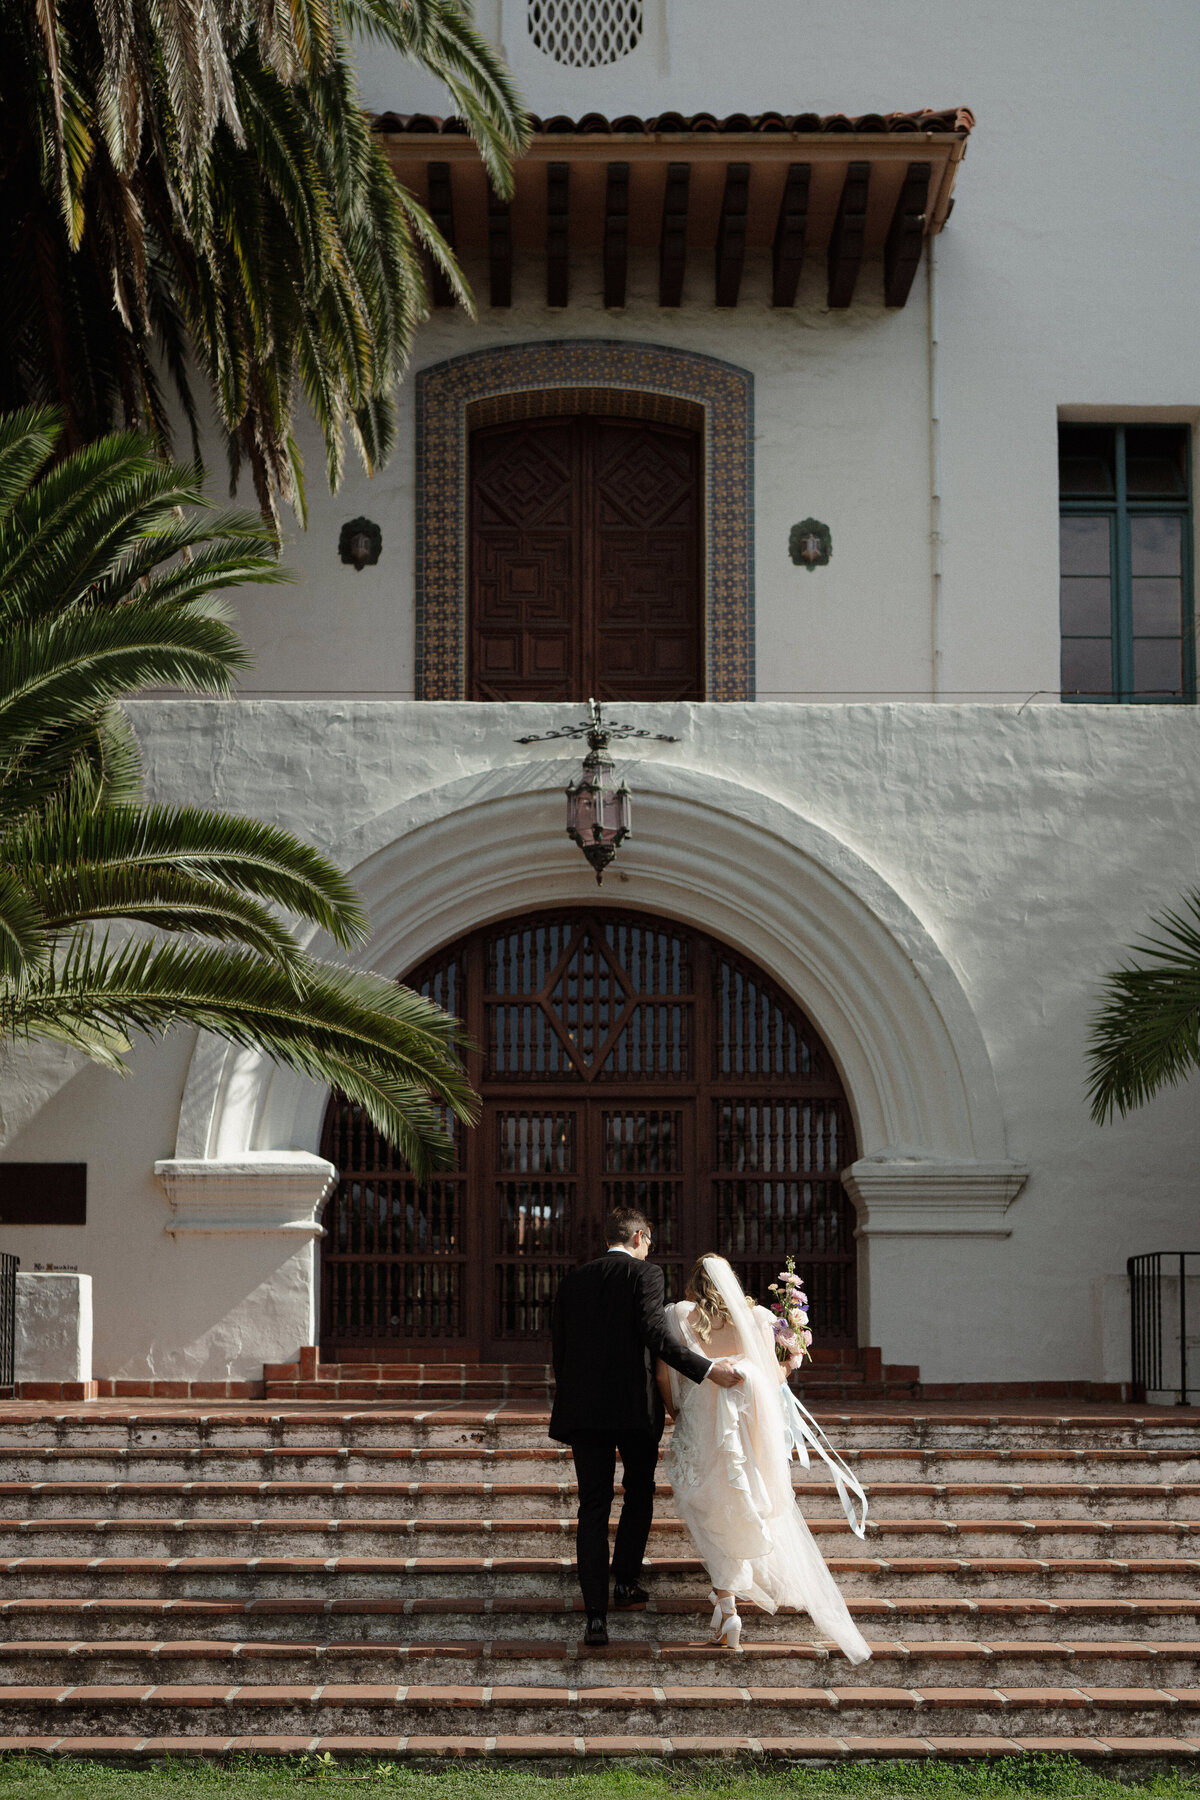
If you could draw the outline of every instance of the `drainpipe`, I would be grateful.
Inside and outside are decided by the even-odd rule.
[[[930,676],[931,698],[937,701],[941,694],[942,664],[942,553],[943,539],[941,527],[942,487],[940,373],[939,362],[939,316],[936,266],[938,235],[935,231],[929,236],[927,244],[927,284],[930,512],[929,529],[931,593],[930,608]]]

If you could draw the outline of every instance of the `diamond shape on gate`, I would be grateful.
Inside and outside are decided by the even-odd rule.
[[[549,1006],[552,1016],[578,1062],[588,1071],[592,1068],[614,1025],[626,1008],[627,1000],[624,985],[602,941],[586,929],[575,945],[550,995]]]

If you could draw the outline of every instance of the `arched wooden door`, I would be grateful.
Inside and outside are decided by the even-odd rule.
[[[552,1296],[565,1269],[603,1249],[603,1218],[615,1204],[637,1204],[655,1223],[654,1255],[676,1295],[694,1257],[714,1248],[731,1258],[749,1291],[761,1298],[790,1251],[807,1279],[819,1344],[856,1344],[854,1213],[838,1174],[855,1156],[850,1110],[836,1067],[810,1023],[763,971],[725,945],[699,931],[650,915],[596,909],[564,908],[489,925],[445,949],[409,977],[411,984],[463,1018],[476,1045],[472,1073],[484,1101],[481,1125],[457,1135],[457,1169],[420,1188],[355,1106],[335,1095],[327,1112],[322,1151],[340,1170],[322,1249],[322,1353],[329,1360],[546,1360]]]

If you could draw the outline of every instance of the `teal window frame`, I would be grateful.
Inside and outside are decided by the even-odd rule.
[[[1196,704],[1196,668],[1191,430],[1185,429],[1184,493],[1176,498],[1130,497],[1127,490],[1126,425],[1098,425],[1115,434],[1115,494],[1091,499],[1081,496],[1060,496],[1059,517],[1106,517],[1110,524],[1112,640],[1112,693],[1102,694],[1059,692],[1064,704]],[[1133,691],[1134,668],[1131,545],[1130,520],[1136,516],[1169,516],[1181,518],[1182,632],[1182,693],[1174,696],[1163,693],[1138,694]]]

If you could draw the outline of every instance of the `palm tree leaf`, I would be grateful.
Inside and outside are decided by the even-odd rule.
[[[137,687],[161,685],[214,694],[227,692],[233,676],[250,661],[233,630],[218,617],[198,616],[189,609],[131,604],[111,610],[69,613],[65,619],[22,624],[0,639],[0,756],[23,753],[62,730],[95,718],[99,708]]]
[[[35,897],[14,871],[0,864],[0,976],[12,981],[21,977],[29,967],[43,961],[48,952],[48,935],[45,921]]]
[[[275,904],[329,932],[340,945],[350,947],[366,938],[367,921],[360,902],[349,880],[320,853],[282,828],[259,821],[199,808],[107,806],[97,809],[75,795],[61,800],[6,837],[3,855],[11,867],[52,871],[82,866],[98,869],[174,872],[224,886],[262,902]]]
[[[52,454],[61,433],[61,416],[54,408],[27,407],[0,417],[0,527],[16,502],[28,490],[38,471]]]
[[[1200,1066],[1200,893],[1186,895],[1183,911],[1168,910],[1151,923],[1156,933],[1132,948],[1144,961],[1108,975],[1091,1022],[1088,1055],[1091,1115],[1099,1124],[1141,1106],[1164,1087],[1178,1085]]]
[[[304,959],[298,977],[245,953],[217,947],[137,942],[115,949],[81,931],[58,961],[34,972],[17,992],[0,992],[0,1035],[18,1037],[42,1032],[48,1023],[70,1030],[81,1022],[108,1032],[160,1034],[182,1019],[215,1031],[238,1045],[262,1051],[304,1075],[338,1086],[356,1070],[364,1080],[362,1105],[385,1136],[413,1138],[410,1161],[419,1174],[446,1155],[446,1135],[403,1106],[398,1097],[415,1088],[466,1122],[477,1116],[477,1102],[455,1051],[460,1027],[431,1003],[381,977]],[[398,1085],[390,1098],[371,1077],[381,1076]]]

